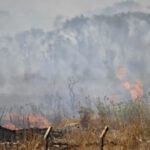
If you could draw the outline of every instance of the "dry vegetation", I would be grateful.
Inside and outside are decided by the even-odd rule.
[[[130,101],[115,103],[109,103],[98,100],[96,104],[96,113],[89,107],[82,106],[79,111],[80,117],[79,119],[75,118],[69,120],[65,119],[53,124],[53,130],[66,129],[66,131],[63,136],[64,137],[59,138],[55,138],[51,135],[49,139],[49,149],[63,149],[82,150],[86,149],[87,150],[100,150],[100,135],[105,125],[109,126],[109,130],[105,137],[104,146],[104,150],[150,150],[150,106],[148,101],[143,99],[144,100],[137,100],[135,101]],[[43,149],[44,142],[43,141],[43,135],[35,134],[31,134],[30,132],[24,134],[24,138],[19,138],[19,142],[15,145],[7,144],[1,144],[0,147],[1,150],[35,150],[35,149],[39,150]]]

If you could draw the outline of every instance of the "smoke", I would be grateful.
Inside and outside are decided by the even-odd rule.
[[[24,104],[32,102],[38,104],[43,103],[47,105],[47,107],[57,108],[61,107],[71,109],[71,104],[77,105],[79,101],[83,100],[84,96],[88,95],[100,97],[118,95],[119,99],[124,100],[132,97],[129,90],[123,86],[118,77],[119,76],[124,84],[128,82],[132,84],[135,84],[140,82],[144,92],[149,92],[150,78],[149,80],[150,72],[150,51],[149,49],[150,43],[149,39],[150,35],[150,15],[148,14],[137,12],[133,12],[131,13],[119,13],[111,16],[101,15],[96,15],[91,17],[79,16],[68,20],[55,30],[50,32],[46,32],[42,29],[33,29],[18,33],[13,36],[5,36],[0,37],[0,95],[1,105]],[[71,91],[68,87],[70,79],[76,82],[72,82]],[[120,68],[124,68],[121,73]]]

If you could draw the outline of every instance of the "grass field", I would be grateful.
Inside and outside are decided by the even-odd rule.
[[[60,128],[70,127],[61,138],[53,138],[52,135],[49,141],[49,149],[61,149],[92,150],[100,150],[100,135],[104,127],[107,125],[109,128],[104,141],[104,150],[150,150],[150,103],[146,100],[138,100],[138,99],[134,101],[132,100],[124,102],[112,103],[108,103],[100,101],[96,102],[96,112],[89,107],[85,106],[80,107],[79,113],[81,117],[77,118],[64,119],[55,123],[51,124],[53,126],[53,130],[62,129]],[[43,135],[36,134],[32,134],[28,133],[24,133],[24,138],[18,138],[18,144],[15,145],[9,144],[0,143],[0,150],[33,150],[37,149],[38,150],[42,150],[44,145],[43,139]],[[74,129],[74,125],[78,125],[78,127]],[[62,146],[58,146],[57,143],[61,143]],[[68,146],[63,146],[66,144]]]

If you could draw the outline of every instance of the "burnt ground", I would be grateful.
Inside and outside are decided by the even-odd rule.
[[[1,126],[0,127],[0,142],[15,142],[21,139],[23,140],[26,135],[26,138],[28,138],[28,136],[32,136],[39,135],[43,138],[45,133],[46,133],[47,128],[42,128],[44,129],[38,128],[30,128],[26,129],[12,130],[5,128]],[[80,129],[80,127],[78,126],[68,126],[66,127],[65,127],[57,129],[53,129],[51,132],[50,137],[59,139],[63,138],[64,135],[70,131],[72,131],[76,129]]]

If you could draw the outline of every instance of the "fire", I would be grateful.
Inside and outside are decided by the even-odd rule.
[[[15,124],[9,123],[2,126],[11,130],[17,130],[19,129],[15,127],[17,126],[13,125]]]
[[[141,99],[143,95],[143,93],[142,84],[139,82],[136,83],[131,86],[135,89],[131,89],[130,92],[132,96],[133,99],[137,99],[139,97]]]
[[[139,82],[134,85],[140,97],[140,99],[143,95],[142,83],[140,82]]]
[[[131,93],[131,97],[135,100],[139,97],[141,100],[143,96],[143,95],[142,83],[141,82],[131,83],[130,83],[126,81],[124,82],[122,81],[127,71],[127,69],[123,67],[119,69],[119,73],[117,74],[117,78],[120,80],[122,85],[127,89],[129,89],[130,95]]]
[[[10,129],[15,130],[19,129],[17,128],[22,128],[22,125],[26,123],[27,124],[31,127],[44,128],[50,127],[49,126],[50,124],[48,120],[44,117],[40,115],[18,115],[11,113],[12,114],[7,114],[5,118],[6,118],[6,120],[8,123],[4,125],[3,126]]]
[[[123,82],[122,84],[125,88],[129,89],[131,95],[134,100],[135,100],[139,97],[141,99],[143,95],[143,91],[141,82],[136,82],[138,83],[131,84],[128,82]]]
[[[122,80],[124,77],[127,71],[127,69],[123,67],[120,67],[119,69],[119,73],[117,74],[117,78],[120,80]]]
[[[28,119],[31,124],[33,124],[33,126],[39,125],[37,127],[41,128],[45,128],[49,127],[50,124],[48,120],[42,116],[28,116]]]
[[[131,89],[130,91],[131,95],[134,100],[138,98],[138,94],[136,90],[135,89]]]
[[[127,82],[123,82],[122,84],[125,88],[130,89],[131,86],[130,83]]]

